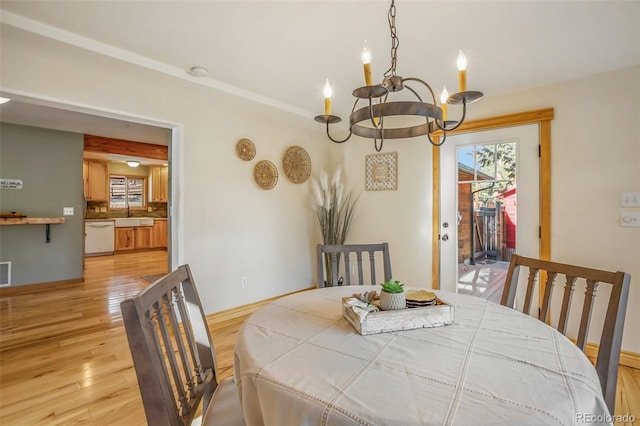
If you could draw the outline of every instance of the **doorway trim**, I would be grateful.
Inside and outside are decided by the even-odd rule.
[[[183,232],[183,204],[181,187],[183,168],[183,159],[182,152],[184,140],[184,124],[168,121],[151,117],[136,115],[130,112],[106,109],[95,105],[80,104],[67,99],[53,98],[34,93],[7,89],[2,89],[2,95],[21,102],[57,109],[71,113],[77,113],[153,126],[170,130],[170,139],[168,143],[168,163],[169,197],[167,208],[168,234],[167,261],[169,271],[183,263],[184,243],[180,236]],[[51,127],[52,129],[78,133],[84,133],[77,130]],[[30,124],[15,123],[20,125],[33,126]]]
[[[549,260],[551,255],[551,130],[550,123],[554,116],[554,108],[540,109],[464,122],[457,130],[448,133],[452,135],[529,124],[539,124],[540,183],[540,235],[539,247],[541,259]],[[440,200],[440,151],[438,146],[432,146],[432,191],[433,195],[432,206],[432,286],[435,290],[440,288]],[[440,131],[431,136],[437,144],[443,133]]]

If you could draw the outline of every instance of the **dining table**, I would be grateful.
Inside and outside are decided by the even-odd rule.
[[[425,425],[553,425],[612,424],[595,368],[582,351],[564,335],[541,321],[518,311],[478,297],[431,289],[442,302],[453,307],[454,320],[448,325],[362,335],[344,318],[342,310],[343,298],[369,290],[369,286],[338,286],[302,291],[272,301],[253,313],[243,324],[237,337],[234,355],[234,376],[247,425],[383,425],[402,426]]]

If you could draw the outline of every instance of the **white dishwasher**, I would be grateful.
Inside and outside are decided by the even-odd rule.
[[[85,256],[107,255],[114,254],[114,220],[109,221],[85,221]]]

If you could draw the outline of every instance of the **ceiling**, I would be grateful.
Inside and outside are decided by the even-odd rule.
[[[387,17],[388,1],[19,1],[1,0],[1,25],[32,32],[119,58],[178,77],[247,97],[298,114],[305,120],[323,112],[322,88],[327,77],[334,88],[334,113],[346,117],[353,106],[352,89],[364,84],[360,53],[365,39],[372,52],[374,80],[379,82],[390,64],[390,41]],[[420,78],[430,83],[437,95],[445,84],[452,93],[457,87],[456,54],[461,48],[468,57],[468,89],[484,91],[486,97],[514,92],[620,68],[640,64],[640,1],[398,1],[396,21],[399,40],[397,72],[400,76]],[[144,141],[158,128],[112,119],[105,121],[75,113],[56,116],[55,123],[69,122],[72,126],[99,127],[100,135]],[[1,106],[0,120],[26,123],[36,116],[47,125],[48,108],[32,115],[28,105]],[[208,76],[197,78],[188,73],[192,65],[208,68]],[[165,141],[167,130],[161,129]]]

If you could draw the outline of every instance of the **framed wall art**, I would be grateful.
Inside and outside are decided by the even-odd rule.
[[[367,191],[390,190],[397,190],[397,152],[386,153],[367,155],[365,159],[365,188]]]

